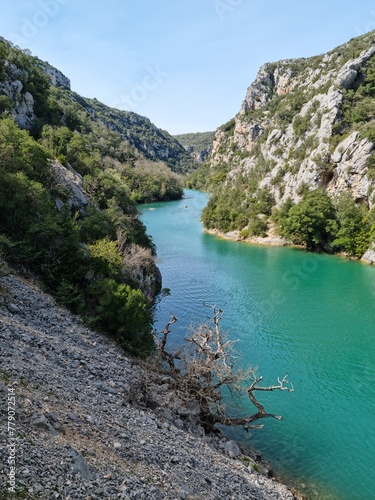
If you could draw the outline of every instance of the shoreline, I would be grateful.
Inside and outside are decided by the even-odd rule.
[[[225,233],[222,232],[217,229],[208,229],[204,228],[204,232],[208,234],[216,236],[223,239],[240,242],[248,243],[257,245],[268,246],[290,246],[303,249],[304,247],[301,245],[295,245],[288,241],[278,236],[256,237],[245,238],[240,235],[240,230],[232,231]]]
[[[330,254],[326,252],[316,252],[309,250],[303,245],[297,245],[277,235],[272,235],[264,237],[255,237],[245,238],[240,235],[240,231],[237,230],[224,233],[216,229],[208,229],[204,228],[204,233],[223,239],[238,242],[261,246],[284,247],[289,247],[298,249],[313,253],[323,253],[321,254],[344,258],[349,261],[356,261],[368,265],[375,265],[375,245],[373,249],[369,248],[367,252],[360,258],[354,257],[342,252],[339,252]]]
[[[152,363],[129,358],[113,340],[86,327],[79,316],[73,315],[40,289],[37,282],[27,280],[10,268],[0,279],[0,335],[5,352],[0,381],[0,393],[14,388],[17,399],[17,407],[21,417],[17,422],[17,446],[20,451],[17,466],[17,486],[28,495],[49,498],[54,491],[62,496],[83,499],[102,490],[107,498],[117,498],[118,494],[131,498],[136,494],[169,500],[177,498],[242,498],[273,498],[280,500],[303,500],[303,494],[280,478],[271,476],[272,469],[254,450],[241,450],[237,443],[222,435],[206,435],[197,421],[197,408],[176,391],[169,376],[154,369]],[[7,457],[5,448],[0,454],[5,464]]]

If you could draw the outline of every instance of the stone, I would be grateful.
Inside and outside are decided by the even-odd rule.
[[[13,303],[9,303],[7,304],[7,308],[11,313],[15,314],[19,312],[20,312],[20,308],[15,304]]]
[[[375,263],[375,245],[372,245],[361,258],[362,261],[368,264],[374,265]]]
[[[73,455],[72,459],[71,468],[74,473],[79,474],[82,478],[83,479],[87,480],[91,480],[92,476],[89,466],[86,460],[77,450],[73,450]]]
[[[85,211],[85,207],[89,204],[89,198],[83,187],[83,177],[75,171],[72,167],[68,168],[57,161],[52,161],[52,171],[56,182],[63,187],[67,189],[70,194],[68,202],[68,206],[71,208],[76,208],[83,212]]]
[[[227,454],[232,458],[236,458],[240,457],[242,453],[241,452],[238,445],[233,440],[229,440],[224,443],[224,449]]]

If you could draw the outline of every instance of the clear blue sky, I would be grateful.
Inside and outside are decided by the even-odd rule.
[[[148,117],[158,126],[174,134],[189,132],[213,130],[234,116],[239,110],[247,88],[255,78],[258,68],[264,63],[286,58],[305,57],[324,53],[352,38],[375,28],[375,3],[369,0],[317,0],[311,1],[283,0],[164,0],[3,0],[1,4],[0,34],[58,68],[71,79],[72,89],[86,97],[95,97],[108,105],[131,110]]]

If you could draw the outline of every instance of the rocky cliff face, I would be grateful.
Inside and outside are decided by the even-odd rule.
[[[34,110],[34,99],[31,93],[24,90],[24,83],[21,82],[27,80],[28,76],[26,71],[19,68],[15,65],[7,62],[5,64],[7,75],[5,79],[0,84],[0,94],[7,96],[13,103],[13,107],[12,114],[21,128],[29,128],[36,117]]]
[[[239,179],[249,178],[256,183],[258,189],[269,189],[278,208],[289,198],[297,203],[306,189],[311,191],[323,187],[334,200],[344,191],[349,191],[353,199],[371,209],[375,203],[375,185],[371,162],[375,145],[374,123],[375,97],[372,88],[372,79],[375,57],[374,32],[351,41],[325,55],[306,59],[288,60],[266,64],[261,67],[253,84],[249,87],[240,110],[235,118],[217,130],[210,160],[211,172],[226,172],[222,186],[226,189],[234,188]],[[244,202],[253,192],[245,187]]]
[[[10,99],[12,108],[11,113],[21,128],[30,129],[37,118],[41,118],[42,111],[38,108],[38,104],[47,100],[48,84],[59,89],[60,94],[55,93],[54,98],[61,101],[65,99],[75,103],[84,111],[88,111],[93,118],[110,130],[120,133],[122,138],[148,159],[165,162],[172,171],[179,173],[184,173],[194,170],[198,165],[181,144],[167,132],[157,127],[147,118],[132,112],[118,110],[107,106],[94,99],[86,99],[71,91],[71,84],[69,79],[57,69],[48,63],[30,55],[29,51],[21,51],[5,40],[0,36],[0,41],[3,47],[0,46],[0,97],[5,96]],[[39,73],[42,72],[49,77],[44,82]],[[36,95],[42,87],[44,93],[43,97]],[[2,111],[0,101],[0,112]]]
[[[4,60],[5,76],[2,82],[0,80],[0,95],[6,96],[11,100],[13,104],[11,113],[20,127],[26,129],[30,129],[35,119],[37,118],[35,110],[35,103],[34,96],[27,89],[27,85],[31,80],[31,76],[27,70],[11,62]],[[58,70],[47,63],[42,62],[35,58],[35,61],[50,79],[51,85],[70,91],[70,80]]]
[[[44,72],[50,77],[52,85],[67,90],[71,90],[71,83],[69,78],[68,78],[60,71],[47,63],[45,63],[41,62],[41,66]]]
[[[202,133],[192,133],[182,134],[174,136],[184,147],[188,153],[195,161],[199,163],[203,163],[209,157],[213,149],[212,145],[215,137],[215,132],[204,132]]]
[[[260,158],[265,159],[267,169],[259,183],[261,187],[270,189],[279,205],[290,197],[297,202],[300,198],[299,189],[306,184],[311,190],[324,185],[332,197],[349,188],[354,199],[373,206],[375,187],[368,177],[366,163],[374,148],[374,143],[355,130],[347,136],[331,151],[335,125],[341,119],[344,94],[357,79],[361,78],[361,72],[365,63],[375,55],[375,46],[370,46],[357,57],[341,65],[339,52],[314,59],[314,66],[309,60],[287,61],[262,66],[255,81],[249,88],[239,113],[234,120],[231,133],[220,128],[216,135],[210,164],[226,163],[230,165],[229,179],[255,169]],[[304,102],[298,113],[291,112],[288,121],[277,113],[294,97]],[[295,67],[302,67],[297,76]]]
[[[91,113],[94,118],[110,129],[121,134],[124,140],[128,142],[147,158],[153,160],[160,160],[166,163],[170,167],[172,171],[179,173],[185,173],[193,170],[197,168],[197,163],[188,153],[185,149],[182,144],[167,132],[157,127],[147,118],[130,111],[121,111],[107,106],[94,99],[78,99]]]

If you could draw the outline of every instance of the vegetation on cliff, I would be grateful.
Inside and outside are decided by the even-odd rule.
[[[159,130],[147,120],[132,113],[116,112],[94,100],[86,100],[69,90],[68,79],[44,62],[0,39],[0,253],[13,263],[37,274],[58,300],[86,318],[89,324],[116,336],[127,351],[140,355],[147,354],[153,345],[151,332],[153,299],[161,287],[160,274],[155,264],[155,248],[138,216],[136,202],[176,199],[182,196],[182,182],[178,173],[190,168],[193,163],[181,145],[165,132]],[[55,74],[55,83],[50,77]]]
[[[327,54],[307,59],[287,60],[262,66],[255,81],[249,88],[240,113],[217,130],[211,158],[187,178],[188,186],[207,190],[212,196],[203,214],[203,222],[207,228],[215,228],[223,232],[238,230],[244,236],[265,236],[271,228],[292,242],[327,251],[343,252],[360,258],[372,244],[375,234],[374,215],[375,193],[374,155],[375,141],[375,47],[373,43],[374,32],[352,40]]]
[[[186,150],[190,155],[194,159],[199,162],[205,161],[209,155],[212,149],[212,145],[215,137],[215,132],[204,132],[202,133],[190,133],[182,134],[174,136],[178,141],[179,143],[183,145]]]

